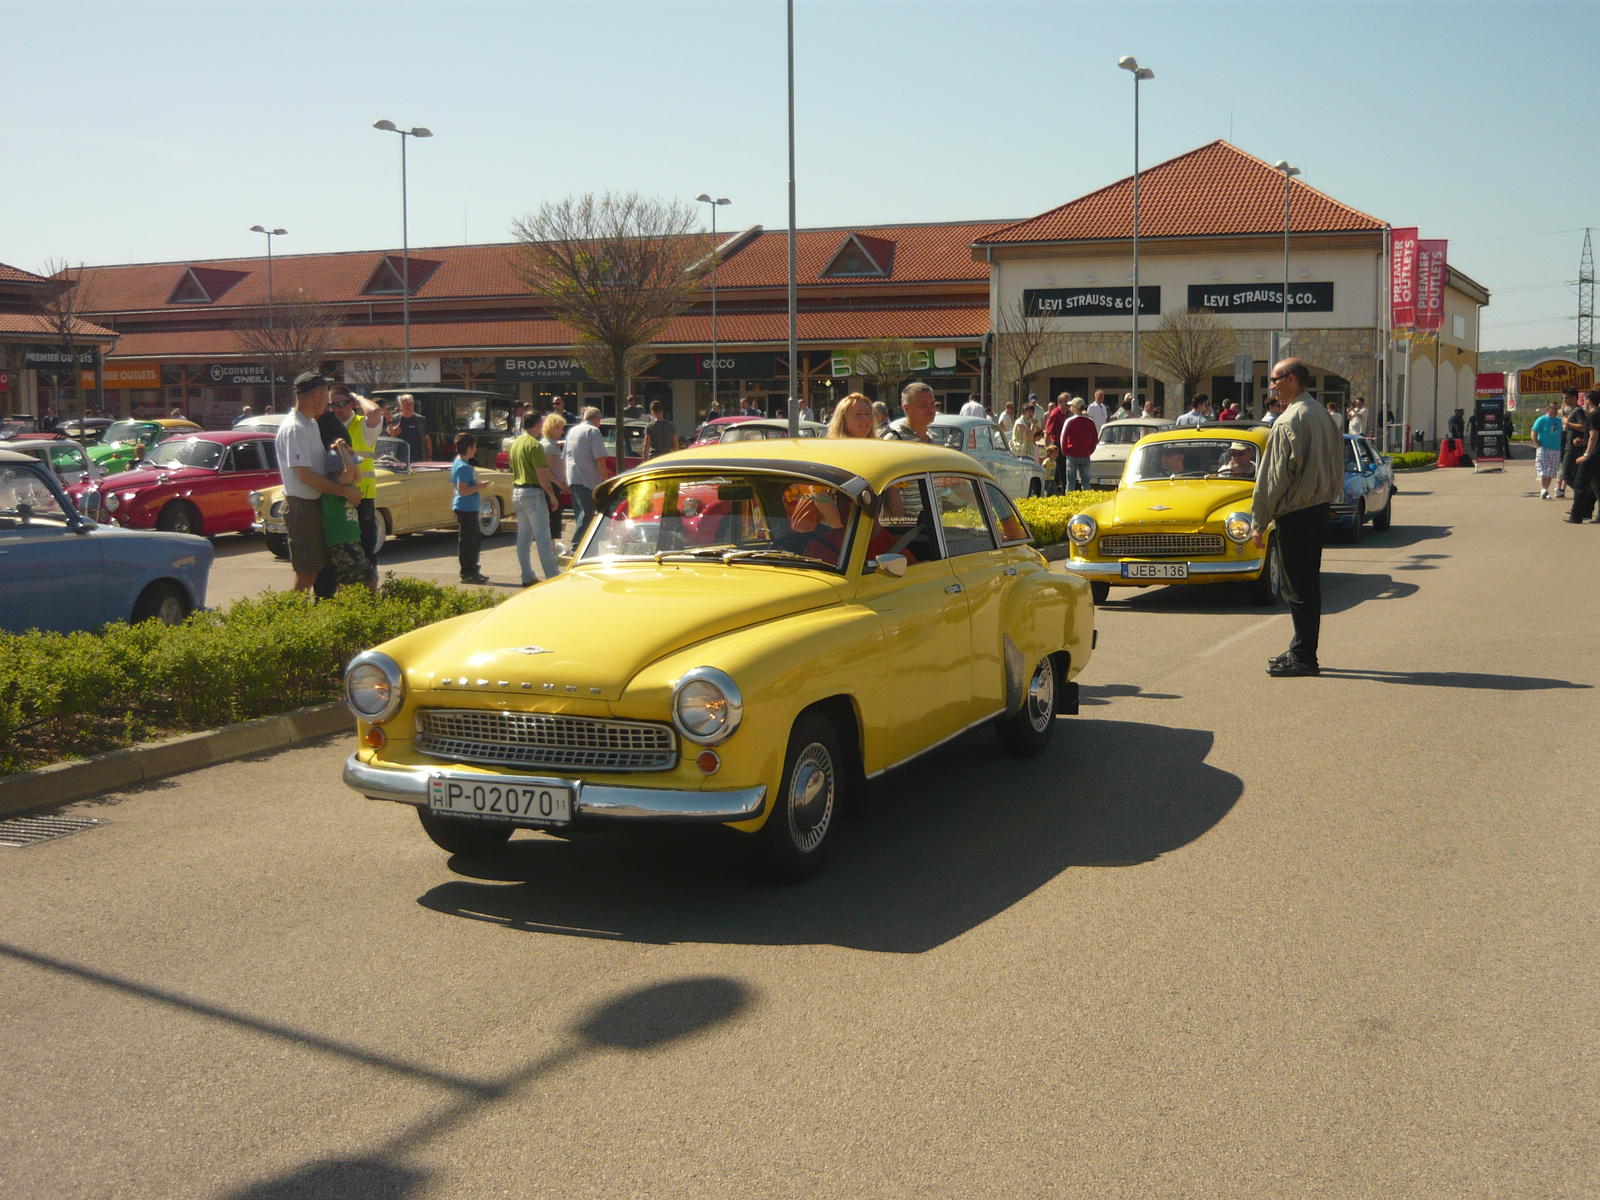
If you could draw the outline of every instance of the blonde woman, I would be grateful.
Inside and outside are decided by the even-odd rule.
[[[832,416],[826,436],[830,438],[857,438],[870,439],[875,436],[876,422],[871,401],[862,393],[851,393],[840,400]]]
[[[540,443],[547,455],[549,471],[556,488],[558,503],[550,512],[550,536],[553,544],[560,541],[563,530],[563,521],[559,498],[567,489],[564,443],[566,424],[565,418],[558,413],[553,412],[546,416],[540,429]]]

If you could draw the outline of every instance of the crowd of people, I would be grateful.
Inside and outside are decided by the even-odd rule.
[[[1530,432],[1535,449],[1535,475],[1540,485],[1540,500],[1565,499],[1570,487],[1573,503],[1563,518],[1567,523],[1577,524],[1592,519],[1600,521],[1596,513],[1597,493],[1600,489],[1600,389],[1584,392],[1568,387],[1559,399],[1550,399],[1543,414],[1533,421]]]

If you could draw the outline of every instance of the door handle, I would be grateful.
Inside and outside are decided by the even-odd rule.
[[[1005,575],[1014,577],[1018,575],[1018,569],[1014,566],[1005,569]]]
[[[949,586],[944,589],[946,594],[952,594],[961,593],[963,589],[961,584],[958,582]]]

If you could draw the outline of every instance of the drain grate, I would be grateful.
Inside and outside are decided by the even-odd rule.
[[[102,821],[92,818],[43,815],[23,815],[0,820],[0,847],[20,847],[68,835],[102,825]]]

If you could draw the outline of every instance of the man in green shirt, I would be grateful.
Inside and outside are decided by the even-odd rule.
[[[513,477],[512,506],[517,519],[516,540],[522,587],[528,587],[540,580],[534,575],[529,544],[537,542],[541,570],[546,580],[560,572],[551,544],[549,512],[560,507],[544,449],[530,424],[514,441],[509,452],[509,463]]]

